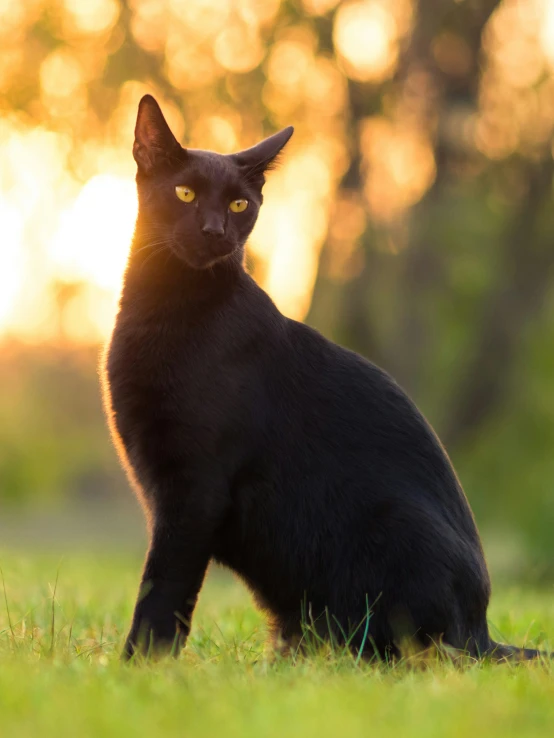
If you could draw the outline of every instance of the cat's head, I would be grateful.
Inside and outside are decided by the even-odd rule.
[[[195,269],[207,268],[242,248],[256,221],[262,201],[262,189],[265,179],[264,174],[275,162],[276,158],[293,133],[293,128],[289,127],[246,150],[230,155],[223,155],[208,151],[183,148],[177,141],[168,126],[158,104],[152,96],[147,95],[140,101],[135,132],[133,154],[138,166],[137,179],[140,227],[147,237],[151,233],[153,242],[164,238],[170,249],[189,266]]]

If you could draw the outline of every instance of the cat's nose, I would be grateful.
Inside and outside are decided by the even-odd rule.
[[[215,238],[221,238],[224,234],[224,228],[219,225],[205,224],[202,229],[202,233],[208,236]]]

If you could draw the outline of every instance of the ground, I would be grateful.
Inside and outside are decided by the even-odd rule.
[[[551,736],[554,724],[554,665],[514,666],[473,665],[462,670],[450,664],[433,663],[421,670],[406,665],[375,667],[338,654],[320,654],[303,661],[271,660],[264,651],[265,625],[242,585],[217,571],[211,573],[202,593],[189,644],[179,660],[139,666],[122,666],[118,658],[131,614],[140,567],[140,556],[77,553],[60,557],[4,551],[0,555],[4,583],[0,608],[0,733],[7,738],[51,738],[171,737],[258,738],[389,736],[396,738],[478,736],[518,737]],[[498,640],[527,645],[554,645],[554,588],[505,587],[496,589],[490,613],[491,626]]]

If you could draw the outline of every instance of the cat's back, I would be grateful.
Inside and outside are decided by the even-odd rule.
[[[287,338],[289,361],[283,363],[288,375],[284,378],[282,391],[290,396],[290,400],[301,412],[302,416],[309,416],[322,432],[327,426],[319,423],[318,418],[335,421],[334,434],[342,434],[346,429],[341,426],[345,423],[352,439],[360,432],[367,439],[370,434],[377,443],[379,434],[390,435],[421,434],[435,444],[437,440],[429,425],[415,405],[391,376],[372,362],[352,351],[332,342],[310,327],[293,320],[287,320]]]
[[[240,572],[269,601],[293,603],[310,583],[312,593],[322,592],[322,602],[328,601],[333,582],[345,574],[335,568],[338,562],[364,561],[359,581],[368,576],[367,559],[371,559],[376,593],[385,584],[384,571],[375,562],[392,562],[405,555],[418,556],[430,569],[449,547],[456,562],[467,561],[481,572],[482,553],[471,511],[448,458],[430,425],[395,381],[375,365],[356,354],[337,345],[303,324],[288,319],[275,356],[265,375],[265,391],[270,412],[261,437],[260,451],[233,481],[236,506],[219,543],[217,558]],[[275,588],[268,584],[266,571],[282,572]],[[275,537],[275,530],[285,531],[282,537]]]
[[[319,477],[322,487],[349,488],[373,499],[397,497],[422,505],[429,504],[453,522],[460,524],[474,537],[474,523],[464,494],[446,453],[432,428],[413,402],[390,375],[365,358],[328,340],[316,331],[296,321],[287,320],[287,356],[275,370],[272,394],[278,406],[272,443],[282,451],[277,456],[287,459],[289,474],[296,468],[298,478]]]

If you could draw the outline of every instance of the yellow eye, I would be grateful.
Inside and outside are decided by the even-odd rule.
[[[175,189],[176,196],[182,201],[188,203],[192,202],[195,198],[195,193],[190,187],[184,186],[176,186]]]
[[[246,210],[248,206],[248,200],[244,199],[238,199],[230,202],[229,208],[232,212],[236,213],[240,213]]]

